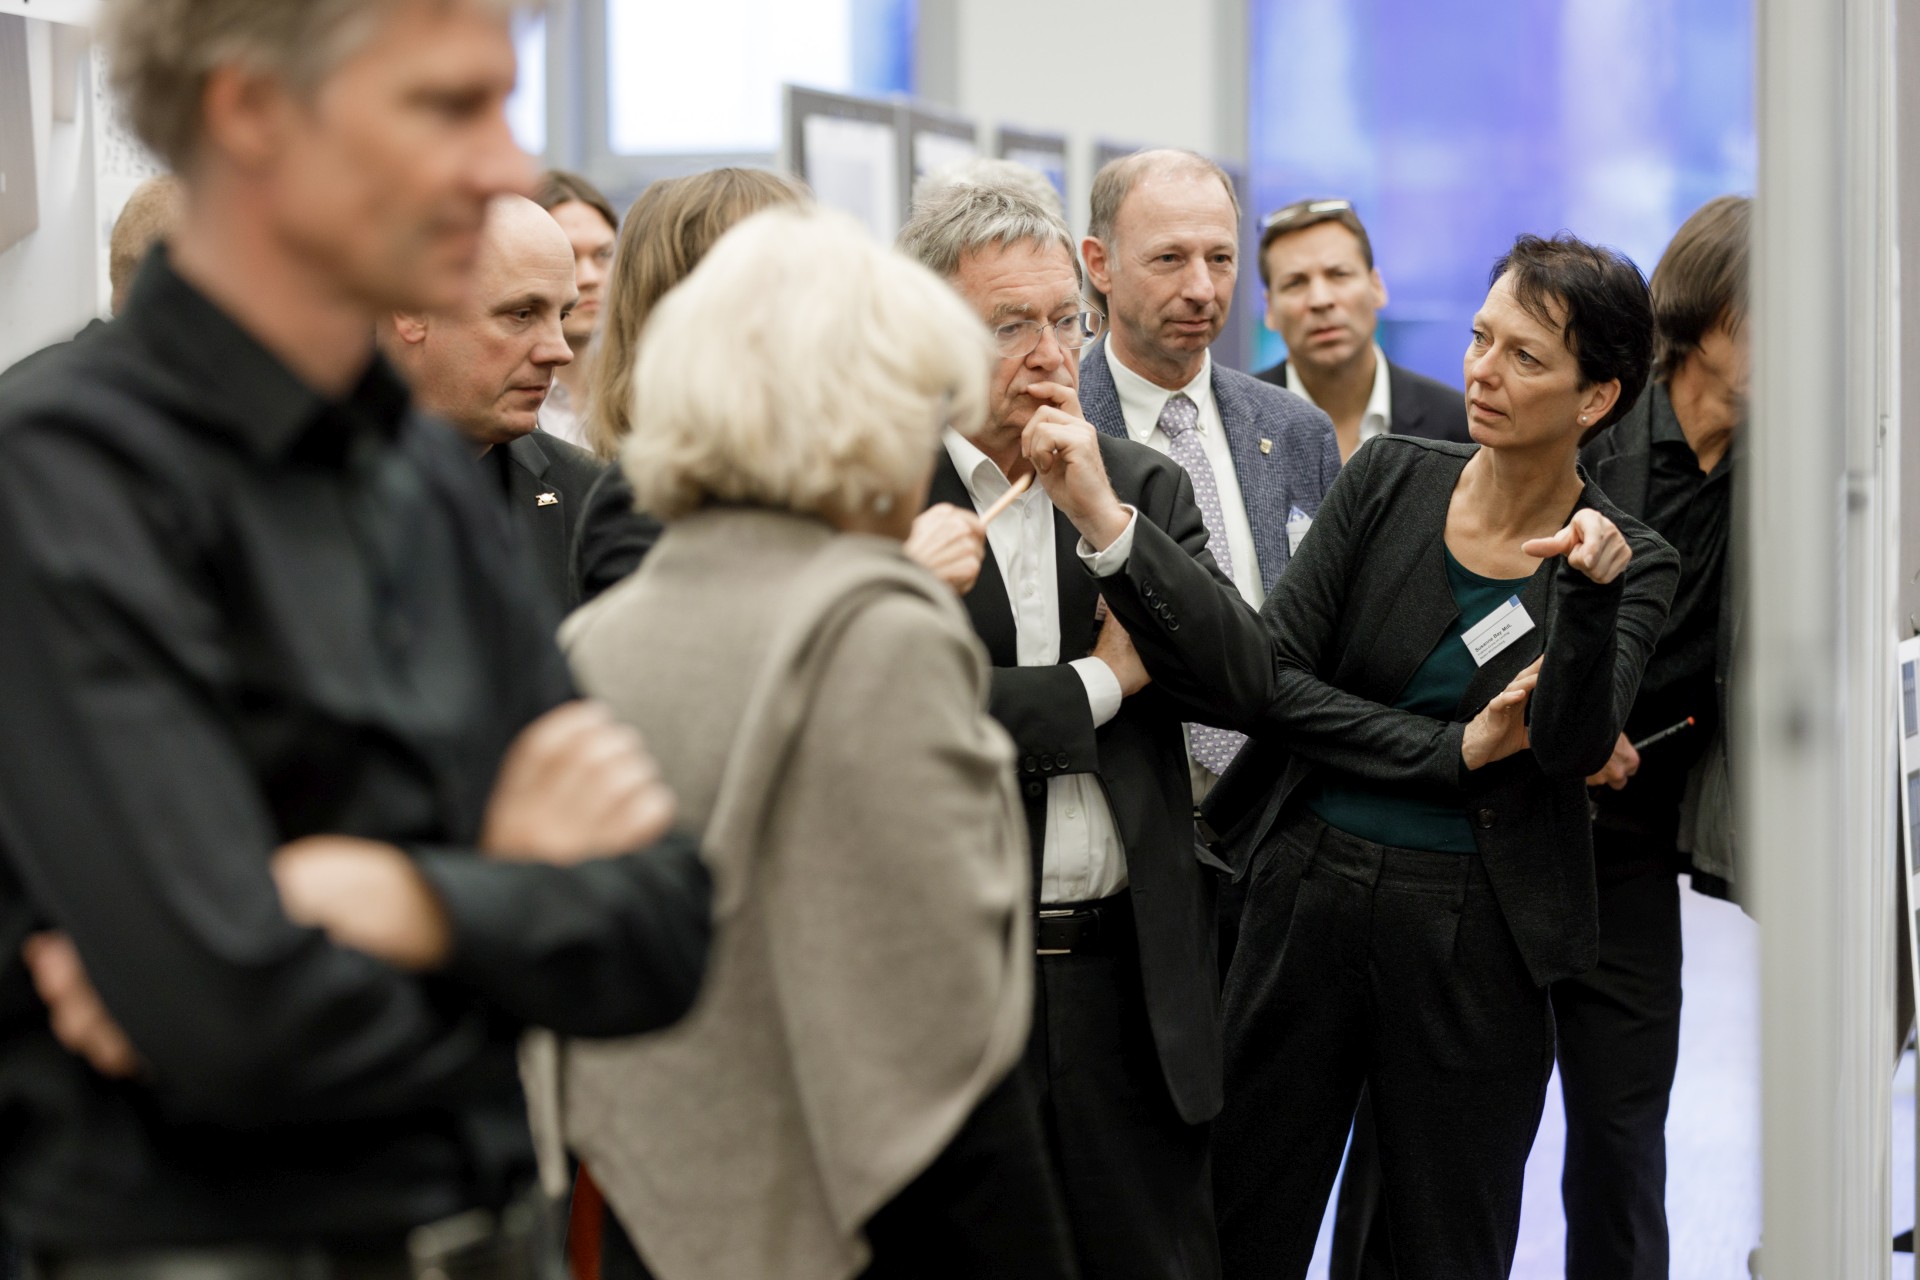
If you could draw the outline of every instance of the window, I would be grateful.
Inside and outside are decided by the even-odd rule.
[[[547,149],[547,30],[545,16],[518,11],[513,20],[513,37],[517,55],[518,75],[516,86],[506,105],[507,118],[516,141],[530,156],[542,157]]]
[[[616,155],[714,155],[775,152],[779,145],[782,84],[790,82],[830,91],[868,94],[910,91],[915,0],[666,0],[605,0],[609,149]]]

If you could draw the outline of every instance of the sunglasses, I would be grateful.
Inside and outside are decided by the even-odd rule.
[[[1268,215],[1262,222],[1262,232],[1284,227],[1303,218],[1333,213],[1353,213],[1353,206],[1350,201],[1342,199],[1300,201],[1284,206]]]

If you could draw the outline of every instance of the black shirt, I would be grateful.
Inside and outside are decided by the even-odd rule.
[[[1596,788],[1596,848],[1605,863],[1613,846],[1649,844],[1670,851],[1677,834],[1679,808],[1688,773],[1711,741],[1718,718],[1715,678],[1716,642],[1730,535],[1732,448],[1709,471],[1704,473],[1673,411],[1667,387],[1662,382],[1649,387],[1651,439],[1645,521],[1681,554],[1681,575],[1661,637],[1647,665],[1624,732],[1634,742],[1693,716],[1696,724],[1644,749],[1639,771],[1621,791]]]
[[[0,698],[9,763],[0,775],[0,1074],[0,1228],[32,1250],[229,1240],[370,1241],[515,1193],[531,1174],[530,1144],[515,1068],[515,1038],[531,1022],[579,1035],[631,1034],[670,1022],[690,1005],[705,961],[707,877],[685,841],[573,868],[490,861],[474,851],[497,765],[519,729],[571,694],[568,675],[496,497],[454,435],[411,411],[405,389],[377,358],[349,396],[331,403],[312,391],[155,254],[120,321],[10,383],[0,409]],[[320,832],[370,837],[406,847],[438,893],[454,926],[454,955],[441,974],[410,977],[284,918],[267,867],[277,845]],[[38,926],[70,932],[97,987],[148,1066],[138,1082],[108,1082],[57,1046],[17,959],[20,936]]]

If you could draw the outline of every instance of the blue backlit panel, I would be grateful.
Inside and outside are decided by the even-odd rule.
[[[1671,234],[1691,211],[1715,195],[1754,189],[1751,0],[1252,0],[1249,150],[1257,214],[1307,196],[1348,196],[1367,224],[1392,301],[1382,316],[1381,343],[1395,360],[1457,386],[1469,318],[1484,296],[1487,269],[1521,230],[1547,234],[1560,229],[1621,248],[1649,274]],[[1261,329],[1260,367],[1285,354],[1276,336]]]

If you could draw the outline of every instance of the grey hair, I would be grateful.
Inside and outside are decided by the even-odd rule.
[[[1071,234],[1055,207],[1048,207],[1022,186],[994,182],[946,185],[916,205],[897,238],[896,247],[940,276],[952,280],[967,254],[1024,243],[1060,247],[1074,266],[1077,281],[1081,279],[1081,266]]]
[[[1158,149],[1138,152],[1109,161],[1096,174],[1091,187],[1088,236],[1110,245],[1120,209],[1141,178],[1149,173],[1217,178],[1224,187],[1232,204],[1236,228],[1242,221],[1242,209],[1232,179],[1220,165],[1199,153],[1184,149]]]
[[[914,185],[911,203],[915,208],[954,186],[999,186],[1020,190],[1064,221],[1065,215],[1058,191],[1040,171],[1014,160],[984,157],[974,157],[945,166],[920,178]]]
[[[381,11],[394,8],[399,0],[104,0],[101,28],[111,67],[111,81],[128,121],[140,138],[176,172],[188,172],[200,142],[202,100],[209,76],[219,67],[234,64],[281,77],[296,91],[311,92],[373,33]],[[442,0],[446,3],[476,4],[504,15],[519,7],[538,7],[523,0]]]

